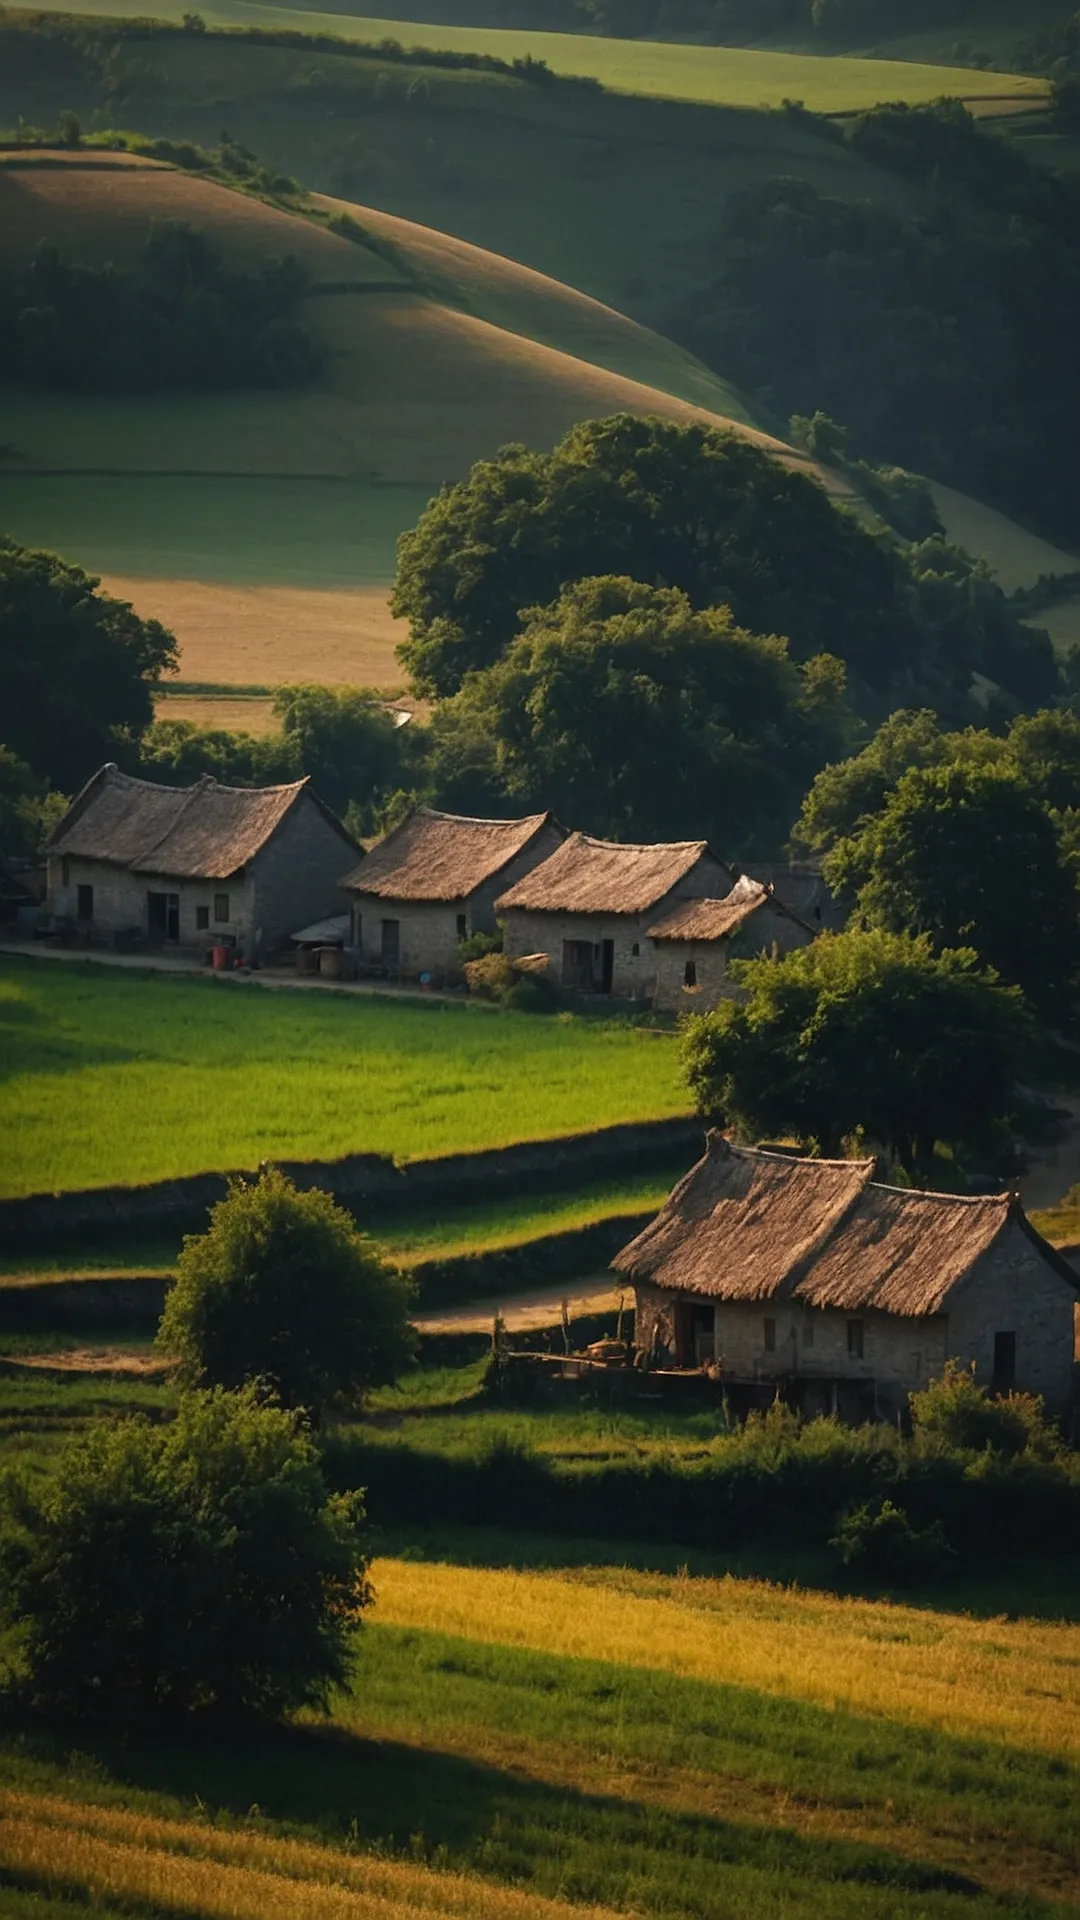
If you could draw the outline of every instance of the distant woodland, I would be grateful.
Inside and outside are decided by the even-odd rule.
[[[108,393],[288,386],[312,378],[320,364],[320,351],[296,314],[307,283],[297,262],[283,258],[244,272],[228,265],[210,241],[182,222],[156,223],[137,262],[131,267],[89,265],[65,260],[53,246],[40,244],[23,270],[0,275],[0,365],[5,383],[34,389]]]

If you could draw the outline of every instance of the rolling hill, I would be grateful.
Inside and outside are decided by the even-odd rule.
[[[0,156],[0,266],[23,259],[39,238],[90,264],[134,258],[156,219],[184,219],[240,262],[292,252],[310,275],[303,317],[327,354],[324,373],[313,386],[280,391],[123,397],[14,393],[5,398],[6,455],[0,475],[0,521],[14,536],[58,548],[102,573],[108,586],[174,626],[181,641],[185,681],[253,686],[303,677],[391,685],[399,680],[386,601],[396,539],[435,488],[509,440],[549,447],[577,420],[621,410],[732,424],[803,466],[806,459],[753,430],[730,389],[682,350],[609,308],[537,272],[403,220],[317,196],[294,212],[158,162],[101,150],[35,151]]]

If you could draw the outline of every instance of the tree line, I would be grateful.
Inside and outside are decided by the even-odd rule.
[[[33,389],[116,393],[294,385],[314,378],[321,364],[321,352],[298,314],[307,289],[306,275],[295,260],[283,257],[247,271],[230,265],[210,239],[180,221],[155,222],[137,260],[130,266],[73,263],[47,242],[40,243],[26,266],[0,275],[0,362],[5,383]]]
[[[844,423],[860,453],[947,481],[1074,544],[1080,535],[1080,486],[1073,446],[1073,422],[1080,413],[1080,370],[1072,344],[1080,332],[1080,189],[1068,174],[1052,175],[1027,160],[1007,138],[984,132],[958,102],[919,108],[888,106],[862,117],[842,137],[863,157],[917,184],[921,200],[913,210],[830,195],[806,179],[774,178],[734,194],[723,213],[717,247],[720,270],[690,299],[672,329],[687,345],[749,393],[775,419],[823,411]]]

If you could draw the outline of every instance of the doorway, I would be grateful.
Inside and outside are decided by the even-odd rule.
[[[400,922],[396,919],[384,919],[381,923],[381,938],[380,955],[382,964],[393,971],[400,966]]]
[[[148,919],[148,932],[151,940],[176,944],[179,940],[179,893],[149,891],[147,895]]]
[[[613,985],[614,945],[613,939],[603,939],[600,944],[600,991],[605,994],[611,994]]]
[[[999,1331],[994,1334],[994,1351],[991,1389],[994,1394],[1008,1394],[1014,1390],[1016,1378],[1016,1334],[1012,1331]]]
[[[710,1304],[700,1304],[684,1300],[676,1303],[676,1364],[682,1368],[698,1368],[712,1363],[716,1357],[716,1308]]]

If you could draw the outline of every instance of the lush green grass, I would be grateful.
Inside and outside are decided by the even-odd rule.
[[[594,77],[610,88],[629,93],[735,106],[779,106],[785,98],[800,98],[811,110],[831,113],[855,111],[885,100],[927,101],[948,93],[970,100],[1044,94],[1044,84],[1029,77],[895,62],[603,38],[528,30],[444,26],[329,11],[258,4],[256,0],[212,0],[202,10],[207,21],[216,25],[282,26],[304,31],[332,32],[369,43],[392,37],[404,45],[490,53],[507,60],[530,56],[545,60],[554,72]],[[178,20],[186,9],[180,0],[155,0],[154,17]],[[109,14],[146,17],[140,0],[110,0]],[[101,4],[75,5],[66,1],[50,11],[99,13]]]
[[[0,970],[0,1120],[5,1136],[0,1192],[5,1195],[173,1177],[205,1170],[252,1167],[267,1158],[316,1158],[372,1150],[404,1159],[466,1151],[687,1111],[674,1040],[615,1023],[503,1014],[484,1008],[350,996],[339,999],[80,964],[5,959]]]
[[[503,1196],[480,1205],[410,1210],[409,1214],[372,1212],[363,1221],[364,1228],[397,1259],[406,1264],[508,1247],[624,1214],[643,1213],[660,1205],[685,1167],[674,1165],[625,1179],[588,1183],[570,1193]],[[112,1234],[88,1243],[81,1240],[22,1248],[0,1247],[0,1283],[14,1280],[21,1284],[107,1276],[168,1274],[176,1267],[179,1239]]]

